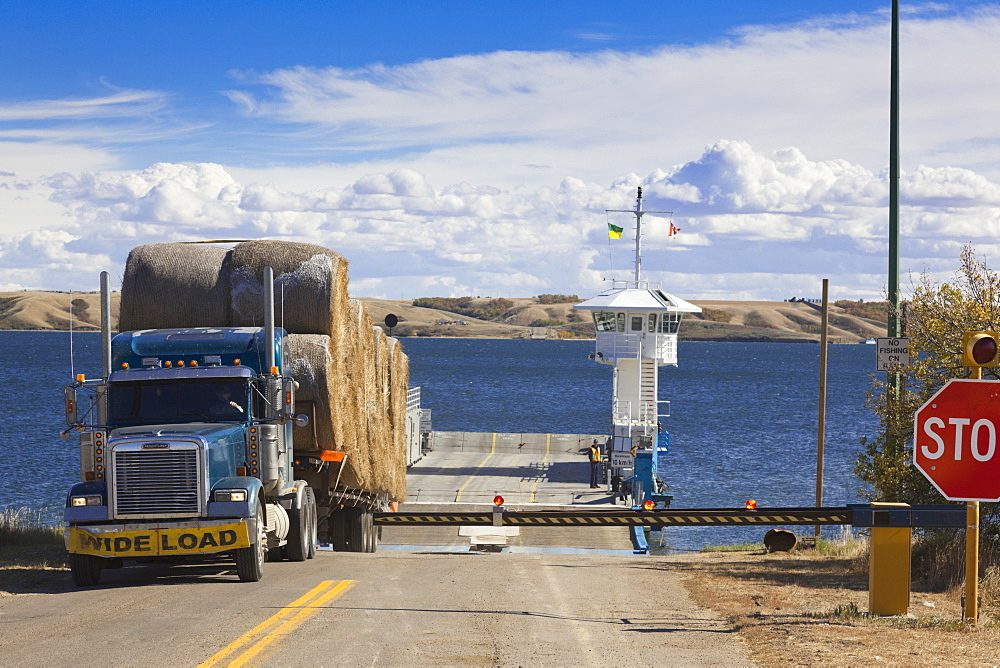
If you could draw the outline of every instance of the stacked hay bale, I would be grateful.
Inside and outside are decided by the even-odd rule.
[[[405,385],[403,389],[403,410],[401,414],[386,403],[396,400],[394,388],[383,386],[394,378],[390,364],[406,364],[404,355],[383,354],[371,319],[363,303],[348,298],[347,262],[339,253],[311,244],[271,241],[251,241],[238,244],[231,250],[195,244],[155,244],[137,247],[130,253],[123,282],[120,330],[207,326],[263,326],[264,267],[271,266],[275,274],[275,324],[288,330],[291,372],[300,384],[297,400],[315,405],[314,425],[294,429],[296,451],[334,449],[347,453],[340,486],[389,496],[392,500],[402,500],[405,494]]]
[[[230,254],[225,249],[211,246],[175,243],[140,245],[129,253],[124,276],[119,317],[119,331],[195,326],[226,326],[229,322],[229,273],[226,266]]]

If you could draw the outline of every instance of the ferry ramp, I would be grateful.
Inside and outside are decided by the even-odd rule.
[[[408,470],[406,500],[400,507],[401,511],[430,512],[474,512],[492,506],[494,497],[503,496],[505,507],[516,510],[564,509],[574,506],[614,508],[613,500],[606,486],[595,489],[589,487],[590,471],[587,450],[595,438],[602,444],[608,437],[596,434],[501,433],[432,431],[428,452]],[[631,553],[633,548],[628,527],[521,527],[506,538],[510,551],[584,551],[607,550]],[[473,530],[451,526],[383,526],[380,548],[391,549],[395,546],[431,546],[451,550],[470,549]]]

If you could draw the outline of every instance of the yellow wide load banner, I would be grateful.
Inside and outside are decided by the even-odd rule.
[[[67,549],[72,553],[109,557],[126,557],[163,556],[221,552],[250,546],[248,526],[245,522],[232,523],[202,524],[188,526],[166,525],[126,525],[115,527],[71,527],[67,529]]]

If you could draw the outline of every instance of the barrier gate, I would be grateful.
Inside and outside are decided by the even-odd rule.
[[[910,544],[912,528],[965,527],[967,511],[963,505],[917,505],[872,503],[830,507],[798,507],[753,509],[713,509],[517,510],[510,510],[499,504],[490,511],[468,512],[414,512],[374,513],[374,523],[380,526],[406,525],[411,526],[622,526],[632,528],[640,554],[648,551],[641,527],[659,528],[677,526],[746,526],[843,525],[871,529],[869,571],[869,611],[876,615],[904,615],[909,607],[910,589]]]

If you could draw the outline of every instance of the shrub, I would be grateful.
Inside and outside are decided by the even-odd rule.
[[[576,303],[582,300],[576,295],[546,294],[539,294],[536,298],[540,304],[551,304],[572,303]]]

